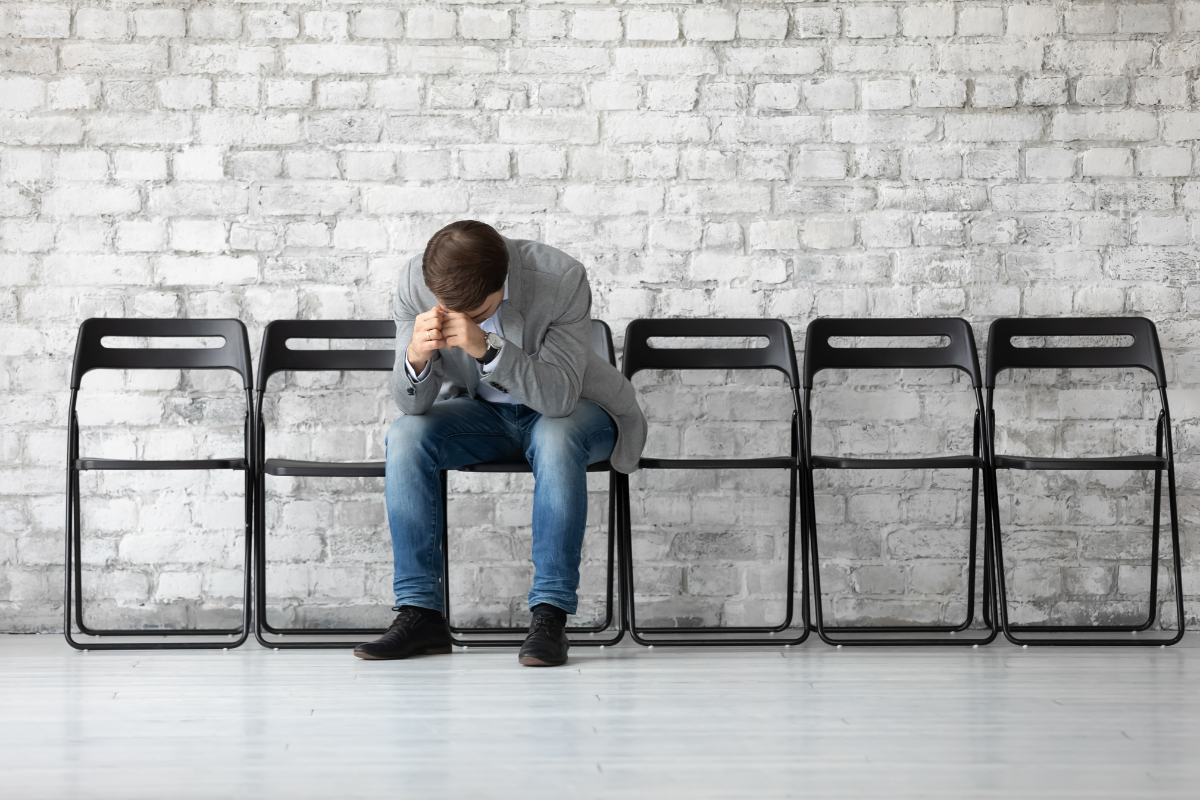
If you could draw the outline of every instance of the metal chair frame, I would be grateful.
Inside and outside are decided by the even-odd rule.
[[[982,384],[972,329],[966,321],[956,317],[931,319],[819,319],[811,322],[806,333],[803,381],[806,436],[803,463],[807,516],[807,533],[813,558],[814,614],[818,636],[827,644],[870,646],[906,645],[910,646],[981,645],[993,642],[998,632],[988,610],[992,598],[989,511],[993,505],[988,477],[990,468],[988,430],[984,427]],[[825,626],[819,572],[819,548],[815,510],[815,474],[816,469],[970,469],[972,474],[971,507],[965,619],[956,625],[915,625]],[[973,443],[971,456],[940,456],[908,458],[845,458],[812,454],[812,392],[814,375],[828,369],[905,369],[912,368],[946,368],[960,370],[969,376],[977,407],[973,423]],[[979,514],[978,504],[981,473],[984,480],[984,507],[983,636],[956,636],[970,628],[975,619],[974,604]],[[944,347],[832,347],[830,337],[926,337],[945,336],[950,342]],[[941,633],[947,636],[928,638],[927,633]]]
[[[384,462],[324,462],[266,458],[266,436],[263,406],[269,380],[277,372],[350,371],[392,372],[395,360],[394,349],[293,350],[286,345],[292,339],[366,340],[395,338],[395,322],[387,320],[275,320],[265,327],[256,384],[257,396],[255,411],[256,472],[257,486],[255,508],[255,638],[262,646],[275,649],[336,649],[353,647],[361,641],[267,639],[267,635],[278,637],[348,635],[361,637],[382,634],[384,629],[364,628],[305,628],[273,626],[267,621],[266,516],[266,476],[291,477],[384,477]]]
[[[257,591],[255,637],[263,646],[278,649],[333,649],[353,647],[360,641],[307,639],[303,641],[269,640],[264,634],[282,637],[303,636],[380,636],[385,629],[361,628],[287,628],[272,626],[266,621],[266,569],[265,476],[324,477],[385,477],[385,462],[334,463],[265,458],[265,424],[261,410],[269,377],[279,371],[393,371],[396,357],[395,350],[290,350],[285,343],[290,339],[395,339],[395,326],[393,321],[314,321],[282,320],[269,323],[265,330],[257,384],[256,429],[258,461],[258,486],[255,521]],[[446,619],[450,619],[450,599],[448,562],[447,481],[444,470],[441,476],[443,511],[442,547],[445,576]],[[606,629],[612,621],[613,536],[610,529],[609,585],[605,623],[601,626],[567,628],[572,633],[594,633]],[[483,464],[468,466],[459,471],[486,472],[529,472],[528,464]],[[611,336],[605,323],[593,320],[593,346],[599,351],[602,343],[607,345],[606,355],[612,360]],[[452,634],[527,633],[525,628],[474,628],[449,625]],[[454,644],[461,646],[519,646],[523,640],[464,640],[451,637]],[[615,644],[624,632],[620,631],[615,639],[600,641],[574,641],[578,646]],[[593,466],[588,471],[609,470],[607,461]],[[610,499],[610,504],[619,504],[615,496]]]
[[[772,369],[785,374],[794,404],[789,456],[745,459],[679,459],[641,458],[639,465],[641,469],[785,469],[789,471],[789,515],[785,618],[779,625],[727,626],[639,627],[637,623],[628,476],[620,476],[626,501],[621,512],[620,532],[623,552],[626,624],[633,641],[646,646],[792,646],[802,644],[809,637],[810,625],[807,599],[809,554],[806,541],[801,537],[801,586],[800,597],[802,632],[792,639],[773,635],[790,629],[795,615],[795,561],[800,439],[805,435],[799,423],[800,406],[795,353],[790,327],[780,319],[638,319],[630,323],[626,331],[623,371],[628,380],[643,370],[731,370]],[[648,343],[651,338],[767,338],[766,347],[720,348],[655,348]],[[764,634],[768,636],[745,637],[745,634]]]
[[[627,504],[628,487],[621,479],[626,477],[614,470],[606,459],[588,466],[588,473],[608,472],[609,476],[609,496],[605,617],[601,624],[590,626],[567,626],[569,634],[586,634],[590,637],[610,630],[614,620],[614,571],[618,572],[618,584],[623,584],[624,577],[620,573],[620,547],[616,534],[616,522],[623,507]],[[453,643],[462,647],[519,647],[528,633],[528,627],[467,627],[450,625]],[[442,539],[445,614],[449,625],[451,607],[448,544],[449,523],[448,472],[441,471],[441,482],[443,520]],[[591,338],[592,350],[616,367],[615,351],[609,326],[601,320],[592,320]],[[466,466],[454,471],[480,473],[531,473],[532,469],[527,462],[500,463],[494,462]],[[616,632],[608,638],[571,639],[572,646],[612,646],[621,641],[625,634],[624,614],[616,614]],[[453,638],[455,633],[479,637],[470,639]],[[617,596],[624,597],[618,585]],[[498,634],[505,638],[493,638]]]
[[[1149,615],[1144,622],[1127,625],[1098,625],[1092,626],[1012,624],[1009,619],[998,503],[994,504],[994,544],[999,617],[1005,637],[1014,644],[1033,646],[1170,646],[1182,640],[1186,625],[1184,610],[1174,457],[1165,368],[1155,325],[1148,319],[1137,317],[1116,318],[998,319],[991,324],[987,349],[986,384],[986,409],[993,442],[995,438],[994,392],[996,375],[1006,370],[1025,368],[1134,368],[1146,370],[1154,376],[1161,406],[1156,423],[1155,456],[1141,455],[1092,458],[1064,457],[1022,457],[993,453],[993,495],[1000,496],[995,472],[1001,469],[1038,470],[1154,470],[1155,478],[1153,509]],[[1103,637],[1051,638],[1054,634],[1100,632],[1136,634],[1149,629],[1157,619],[1162,473],[1167,473],[1175,598],[1178,629],[1169,639],[1159,636],[1128,638]],[[1016,347],[1011,340],[1016,337],[1099,337],[1130,336],[1133,344],[1120,347]]]
[[[248,338],[244,324],[234,319],[148,319],[90,318],[80,325],[73,365],[69,398],[64,570],[64,637],[71,647],[81,650],[231,649],[245,643],[251,627],[252,589],[251,548],[251,515],[254,494],[252,444],[250,434],[252,382]],[[246,514],[244,568],[245,586],[241,627],[230,629],[95,629],[85,624],[82,582],[80,472],[93,470],[152,471],[218,469],[245,472],[245,500]],[[79,449],[80,430],[76,408],[82,377],[94,369],[221,369],[235,371],[242,379],[246,403],[242,457],[222,459],[159,460],[104,459],[80,457]],[[222,337],[224,344],[214,348],[142,348],[106,347],[101,341],[106,337],[171,338]],[[84,635],[96,637],[226,637],[220,641],[115,642],[86,642],[75,639],[74,626]]]

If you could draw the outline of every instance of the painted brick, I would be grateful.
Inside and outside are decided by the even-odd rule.
[[[900,10],[900,18],[904,36],[914,38],[941,38],[953,36],[955,28],[955,10],[953,5],[948,3],[908,6]]]
[[[1133,175],[1133,152],[1127,148],[1094,148],[1084,152],[1081,163],[1083,176],[1088,177],[1128,177]]]
[[[923,108],[957,108],[965,105],[967,96],[967,83],[964,79],[948,76],[934,75],[919,75],[916,81],[916,105]]]
[[[572,16],[571,25],[571,38],[583,41],[612,41],[619,40],[623,33],[623,28],[619,9],[602,9],[577,9]]]
[[[41,7],[25,7],[16,11],[16,18],[13,22],[12,33],[23,38],[67,38],[70,34],[70,10],[65,8]]]
[[[855,105],[855,86],[852,80],[836,78],[817,82],[804,83],[805,106],[812,110],[824,110],[853,109]]]
[[[1075,151],[1059,148],[1031,148],[1026,151],[1026,171],[1029,178],[1068,179],[1074,176],[1075,171],[1076,155]]]
[[[961,8],[958,26],[958,34],[965,37],[986,36],[998,36],[1003,33],[1004,21],[1004,9],[999,6],[967,6]]]
[[[788,21],[788,15],[786,10],[780,9],[743,9],[737,13],[737,35],[743,39],[784,39],[787,33]]]
[[[628,13],[626,19],[626,37],[632,41],[642,40],[655,41],[675,41],[679,35],[679,23],[676,14],[671,11],[651,11],[633,10]]]
[[[1150,177],[1180,177],[1189,175],[1191,171],[1192,161],[1191,151],[1186,148],[1168,147],[1146,147],[1137,149],[1137,166],[1138,174]]]
[[[75,13],[75,33],[79,38],[88,39],[125,39],[130,31],[129,19],[127,13],[123,10],[111,10],[95,8],[82,8]]]
[[[1017,4],[1008,6],[1006,32],[1009,37],[1044,37],[1056,33],[1058,29],[1058,16],[1056,8],[1049,4]]]
[[[269,11],[250,11],[247,16],[246,23],[246,28],[252,42],[271,39],[293,39],[299,36],[300,19],[298,14],[284,10],[271,10]]]
[[[240,35],[242,27],[242,19],[240,9],[233,7],[208,6],[196,8],[190,11],[188,23],[188,34],[190,38],[199,39],[235,39]]]
[[[508,39],[512,32],[512,23],[507,11],[502,9],[466,8],[460,14],[459,19],[462,35],[465,39]]]
[[[844,31],[847,38],[882,38],[895,36],[899,29],[898,15],[895,9],[885,6],[866,5],[846,7],[843,12]]]
[[[1113,5],[1103,4],[1101,5],[1083,5],[1072,8],[1066,12],[1064,19],[1066,33],[1077,34],[1107,34],[1116,32],[1117,20],[1117,8]]]
[[[1149,42],[1139,41],[1070,41],[1052,43],[1046,50],[1046,64],[1050,70],[1063,72],[1069,75],[1100,75],[1141,71],[1150,65],[1154,54],[1153,46]]]
[[[305,44],[286,46],[283,51],[283,63],[286,71],[304,74],[377,74],[386,72],[388,65],[388,54],[386,48],[372,45],[336,44]]]
[[[884,80],[871,80],[862,82],[862,102],[864,110],[892,110],[907,107],[912,101],[910,82],[906,79],[888,79]]]
[[[725,41],[734,40],[738,18],[734,12],[722,9],[711,9],[693,8],[685,11],[683,17],[683,33],[685,38],[693,40]]]
[[[972,104],[978,108],[1008,108],[1017,105],[1017,85],[1015,79],[1005,76],[979,76],[974,81]]]
[[[1158,134],[1158,121],[1153,114],[1143,111],[1108,111],[1104,112],[1056,113],[1051,121],[1051,135],[1054,139],[1066,141],[1093,140],[1115,140],[1142,141],[1152,139]]]
[[[1036,78],[1026,77],[1021,82],[1021,101],[1027,105],[1034,106],[1042,106],[1061,105],[1066,103],[1068,98],[1066,79],[1057,77],[1048,77]]]

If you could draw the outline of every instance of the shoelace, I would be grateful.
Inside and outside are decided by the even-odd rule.
[[[397,611],[398,615],[389,627],[389,632],[394,629],[411,627],[422,620],[423,615],[413,607],[393,607],[392,611]]]
[[[553,623],[558,622],[552,613],[539,613],[534,616],[531,622],[530,629],[530,634],[541,631],[551,629]]]

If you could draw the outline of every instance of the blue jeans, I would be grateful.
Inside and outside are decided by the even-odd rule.
[[[394,589],[397,603],[445,612],[441,536],[444,510],[441,503],[440,471],[490,461],[529,462],[535,477],[532,523],[534,582],[528,597],[529,608],[546,602],[572,614],[576,613],[580,561],[587,514],[586,465],[608,459],[615,441],[616,425],[603,408],[583,399],[567,417],[549,418],[523,405],[495,404],[478,399],[463,397],[434,404],[425,414],[399,417],[387,433],[385,497],[394,553]]]

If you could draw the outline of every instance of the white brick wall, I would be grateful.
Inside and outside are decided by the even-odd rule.
[[[620,332],[637,315],[776,315],[802,330],[814,315],[965,315],[982,338],[996,315],[1145,313],[1159,323],[1173,389],[1189,597],[1199,594],[1197,468],[1200,182],[1192,182],[1200,123],[1194,88],[1200,3],[765,3],[300,3],[281,5],[15,4],[0,13],[0,631],[56,629],[61,620],[62,467],[68,366],[79,321],[89,316],[237,316],[249,324],[256,351],[263,324],[274,318],[388,317],[397,268],[445,222],[471,216],[566,249],[590,266],[597,314]],[[97,623],[222,625],[237,617],[240,505],[236,476],[110,474],[85,479],[85,579]],[[759,474],[638,474],[633,507],[645,620],[753,623],[781,609],[783,483]],[[818,486],[826,602],[843,621],[956,618],[968,504],[962,475],[825,474]],[[1020,620],[1106,620],[1138,610],[1146,592],[1147,480],[1136,475],[1004,475],[1012,584]],[[280,622],[354,624],[387,618],[390,551],[378,483],[271,480],[271,598]],[[151,458],[235,452],[241,435],[237,387],[221,375],[90,375],[81,416],[86,454]],[[899,392],[877,376],[829,375],[818,392],[816,446],[829,453],[898,454],[968,446],[964,384],[947,375],[904,374]],[[1099,389],[1093,376],[1037,376],[1001,391],[1002,446],[1016,452],[1125,453],[1148,446],[1156,401],[1139,375]],[[688,375],[639,378],[656,454],[773,454],[786,441],[788,400],[773,375]],[[455,476],[452,515],[456,606],[469,619],[508,623],[521,613],[528,577],[530,481],[517,477]],[[378,458],[392,410],[380,376],[291,376],[268,403],[273,454],[332,459]],[[585,614],[595,614],[602,583],[603,479],[595,479],[584,580]],[[1110,407],[1135,421],[1114,425]]]

